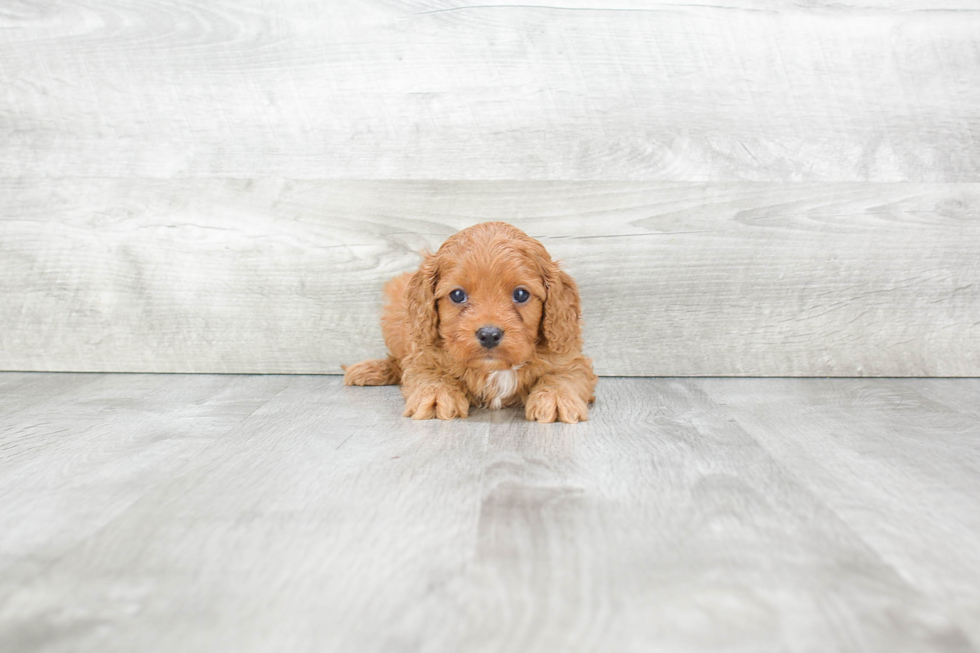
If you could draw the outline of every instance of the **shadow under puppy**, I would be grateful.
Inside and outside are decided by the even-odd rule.
[[[494,221],[467,228],[450,237],[435,254],[426,254],[418,271],[394,278],[383,287],[387,301],[382,318],[383,337],[391,355],[386,359],[367,360],[345,367],[345,385],[400,385],[407,402],[404,415],[418,419],[467,417],[471,404],[495,409],[523,404],[527,420],[574,422],[587,420],[597,381],[590,359],[581,353],[580,302],[576,283],[554,262],[542,244],[509,224]]]

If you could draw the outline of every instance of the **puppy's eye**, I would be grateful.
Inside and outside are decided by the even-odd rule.
[[[453,303],[459,304],[465,302],[467,298],[466,293],[461,289],[455,289],[449,293],[449,297]]]
[[[530,293],[526,289],[522,288],[516,288],[513,293],[513,300],[517,303],[525,303],[530,297]]]

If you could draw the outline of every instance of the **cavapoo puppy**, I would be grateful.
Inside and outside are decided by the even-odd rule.
[[[581,353],[580,303],[576,283],[553,261],[542,244],[509,224],[494,222],[475,225],[451,236],[435,254],[426,254],[418,271],[394,278],[383,287],[387,300],[382,319],[383,336],[390,353],[388,359],[367,360],[344,368],[346,385],[400,385],[407,404],[403,415],[418,419],[467,417],[471,404],[495,409],[522,404],[527,420],[574,422],[586,420],[597,379],[590,360]]]

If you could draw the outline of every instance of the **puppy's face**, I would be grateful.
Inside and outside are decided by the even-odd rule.
[[[547,355],[562,356],[581,350],[578,291],[574,281],[552,260],[542,244],[511,225],[495,222],[476,225],[451,236],[435,254],[427,255],[418,271],[412,276],[406,289],[411,338],[421,351],[441,349],[463,366],[484,371],[506,370],[526,363],[540,346]]]
[[[490,371],[510,369],[524,364],[534,352],[540,328],[546,291],[542,278],[535,270],[534,262],[518,248],[511,247],[506,243],[496,243],[492,246],[472,248],[453,256],[447,256],[440,268],[435,294],[440,337],[444,348],[456,361],[470,368]]]

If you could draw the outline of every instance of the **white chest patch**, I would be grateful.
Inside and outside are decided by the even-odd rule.
[[[505,400],[514,394],[517,388],[518,380],[516,368],[513,369],[491,372],[488,376],[484,392],[484,397],[489,401],[488,407],[495,410],[501,408],[504,400]]]

